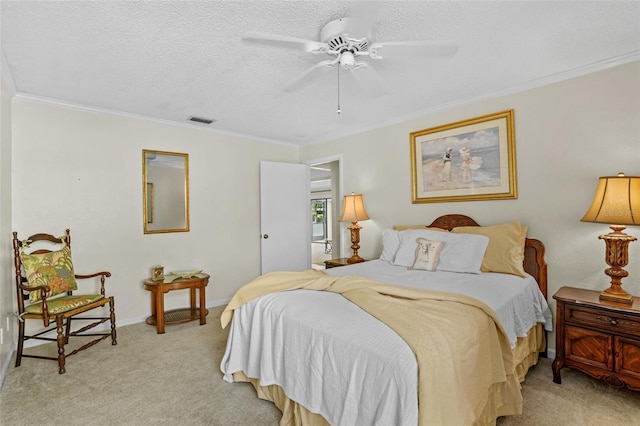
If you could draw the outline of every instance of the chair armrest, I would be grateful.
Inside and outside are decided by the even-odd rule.
[[[75,278],[79,279],[83,279],[97,277],[102,275],[106,277],[110,277],[111,275],[111,273],[106,271],[101,271],[103,272],[99,272],[87,275],[75,274]]]
[[[32,291],[39,290],[43,290],[46,292],[50,291],[50,287],[47,285],[33,286],[29,286],[22,284],[19,285],[19,286],[21,290],[30,292]]]
[[[100,294],[104,296],[105,296],[105,287],[104,289],[105,282],[105,278],[111,276],[111,273],[107,271],[102,271],[100,272],[99,272],[87,275],[75,274],[75,278],[80,279],[92,278],[96,277],[100,277]]]
[[[26,291],[30,292],[36,290],[40,290],[40,294],[42,306],[43,323],[45,327],[48,327],[50,321],[48,313],[47,297],[47,293],[50,291],[50,287],[48,285],[32,286],[27,286],[23,284],[19,284],[20,289]]]
[[[51,290],[50,286],[46,285],[34,286],[29,286],[22,284],[19,285],[19,286],[21,290],[29,292],[33,291],[40,290],[40,297],[42,301],[43,307],[47,307],[47,293]],[[25,300],[26,299],[27,295],[24,295]]]

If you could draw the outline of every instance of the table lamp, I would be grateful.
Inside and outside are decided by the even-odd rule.
[[[359,256],[358,254],[360,238],[359,232],[361,228],[357,223],[359,221],[370,219],[369,218],[365,210],[361,194],[353,194],[344,196],[343,203],[343,209],[339,221],[353,223],[346,229],[349,229],[351,233],[351,238],[353,253],[351,257],[347,259],[347,263],[355,263],[364,262],[364,259]]]
[[[627,271],[622,268],[628,264],[628,244],[638,239],[623,232],[627,225],[640,225],[640,176],[625,176],[622,172],[615,176],[600,177],[592,205],[581,220],[585,222],[607,223],[613,232],[597,237],[604,240],[606,245],[605,261],[610,266],[603,272],[611,278],[611,286],[601,293],[600,300],[629,304],[633,304],[633,297],[622,288],[621,279],[629,275]]]

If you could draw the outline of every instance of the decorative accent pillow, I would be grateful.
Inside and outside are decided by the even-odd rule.
[[[383,248],[382,253],[380,256],[380,260],[388,261],[389,262],[393,262],[400,243],[399,232],[391,229],[383,229]]]
[[[416,238],[417,247],[415,253],[415,261],[412,267],[408,269],[434,271],[438,260],[441,249],[445,243],[440,241],[433,241],[423,238]]]
[[[46,297],[49,297],[72,290],[76,290],[77,286],[71,258],[71,252],[69,247],[65,247],[60,250],[46,253],[36,254],[28,254],[21,250],[20,255],[27,279],[28,286],[32,287],[43,285],[47,285],[51,288]],[[41,290],[30,291],[30,300],[32,303],[41,300]]]
[[[512,222],[499,225],[487,226],[470,226],[454,228],[451,232],[461,234],[475,234],[488,236],[490,240],[481,267],[481,271],[505,273],[515,275],[522,277],[526,276],[523,266],[525,243],[528,227],[522,225],[518,222]]]
[[[487,236],[482,235],[460,234],[455,234],[448,232],[435,231],[427,229],[423,230],[407,230],[401,232],[400,240],[400,244],[392,265],[409,267],[413,265],[415,261],[416,238],[425,238],[431,241],[441,241],[446,243],[442,249],[436,266],[436,270],[465,273],[480,273],[480,268],[489,240]]]

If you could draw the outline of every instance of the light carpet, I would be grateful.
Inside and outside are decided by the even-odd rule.
[[[219,367],[226,341],[227,331],[220,328],[219,317],[224,307],[211,308],[206,325],[200,326],[195,322],[169,326],[165,334],[157,335],[155,328],[143,323],[118,328],[118,345],[112,346],[108,340],[67,359],[66,374],[59,375],[56,361],[23,358],[21,367],[10,366],[0,397],[0,424],[5,426],[43,424],[88,425],[278,425],[281,413],[272,403],[258,399],[250,384],[224,382]],[[523,386],[524,410],[522,415],[498,419],[498,425],[640,425],[640,393],[612,387],[578,372],[566,369],[562,371],[562,386],[552,383],[551,359],[541,359],[540,363],[531,369]],[[55,342],[27,350],[56,356]]]

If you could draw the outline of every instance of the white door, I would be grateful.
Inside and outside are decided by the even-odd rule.
[[[261,273],[276,271],[298,271],[310,269],[310,245],[311,237],[310,214],[310,175],[309,166],[302,164],[267,162],[263,161],[260,165],[260,179],[261,197],[260,201],[261,215]]]

